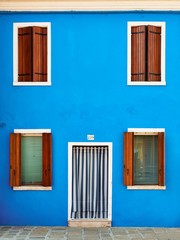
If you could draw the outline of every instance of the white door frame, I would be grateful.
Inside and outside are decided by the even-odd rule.
[[[68,145],[68,220],[72,220],[71,216],[70,218],[71,213],[72,197],[72,158],[72,147],[75,146],[108,146],[109,160],[109,168],[108,177],[109,175],[108,183],[109,187],[108,192],[108,220],[112,221],[112,143],[110,142],[69,142]]]

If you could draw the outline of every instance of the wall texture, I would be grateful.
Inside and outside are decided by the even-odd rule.
[[[159,13],[141,12],[97,13],[16,13],[0,12],[0,19],[0,137],[0,225],[67,225],[68,209],[68,142],[82,142],[87,141],[87,134],[95,134],[95,141],[103,142],[107,141],[113,143],[112,226],[157,226],[180,227],[180,210],[179,206],[180,186],[179,136],[178,131],[180,124],[180,113],[179,109],[180,101],[180,83],[179,75],[180,63],[179,59],[180,51],[180,14],[169,12]],[[13,191],[9,184],[9,135],[15,128],[51,128],[53,136],[53,191]],[[150,190],[128,190],[123,185],[123,133],[128,128],[165,128],[166,134],[166,191]],[[166,21],[166,86],[127,86],[127,21]],[[13,22],[51,22],[52,56],[52,86],[30,86],[13,86]]]

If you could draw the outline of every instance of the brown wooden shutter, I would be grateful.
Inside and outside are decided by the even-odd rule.
[[[148,81],[161,81],[161,27],[153,26],[149,25],[148,27],[147,25],[148,31]]]
[[[21,82],[27,82],[32,81],[32,64],[33,60],[32,51],[32,28],[30,27],[26,27],[22,28],[19,28],[18,31],[18,81]]]
[[[132,132],[125,132],[124,135],[124,185],[128,186],[132,186],[133,184],[133,170],[134,152],[134,133]]]
[[[51,133],[43,133],[42,138],[43,136],[43,144],[42,142],[43,147],[43,151],[42,155],[43,161],[43,178],[42,185],[45,186],[51,186],[52,184],[52,137]]]
[[[159,132],[158,135],[158,185],[163,186],[164,186],[164,132]]]
[[[131,81],[145,81],[146,79],[146,26],[133,26],[131,29]]]
[[[11,133],[10,136],[10,186],[20,186],[21,184],[21,134],[17,133],[15,134]]]
[[[45,27],[33,27],[33,81],[36,82],[46,82],[47,80],[47,28]]]

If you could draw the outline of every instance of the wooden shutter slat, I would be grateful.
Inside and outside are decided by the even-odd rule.
[[[42,185],[45,186],[51,186],[52,184],[52,134],[50,133],[43,133],[42,138],[43,136],[42,142],[43,140],[42,144],[43,150],[42,154],[43,168],[43,178]]]
[[[147,26],[148,30],[148,81],[161,81],[161,27],[148,25],[150,26]]]
[[[146,26],[133,26],[131,29],[131,81],[145,81],[146,79]]]
[[[133,184],[133,170],[134,152],[134,133],[132,132],[125,132],[124,135],[124,185],[128,186],[132,186]]]
[[[18,81],[21,82],[27,82],[32,81],[32,60],[33,62],[32,55],[32,27],[25,27],[23,28],[19,28],[18,31]]]
[[[10,136],[10,186],[20,186],[21,184],[21,134],[17,133],[15,134],[11,133]]]
[[[158,135],[158,185],[163,186],[164,186],[164,132],[159,132]]]
[[[33,81],[36,82],[46,82],[47,80],[47,28],[45,27],[33,27],[33,58],[34,56],[33,63]]]

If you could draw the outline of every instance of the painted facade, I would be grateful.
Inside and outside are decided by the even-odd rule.
[[[88,12],[67,13],[59,12],[30,13],[18,12],[0,12],[0,28],[1,32],[0,43],[0,104],[0,148],[1,156],[0,179],[0,225],[57,225],[66,226],[68,219],[68,142],[112,142],[112,226],[133,226],[180,227],[180,211],[179,204],[180,188],[178,183],[180,179],[179,170],[180,165],[179,156],[179,140],[178,131],[180,124],[179,72],[180,64],[179,59],[180,47],[179,43],[180,31],[180,12],[135,12]],[[9,184],[9,135],[16,129],[51,129],[53,142],[52,147],[52,190],[48,191],[14,191]],[[123,184],[123,134],[129,128],[165,128],[165,180],[166,190],[129,190]],[[165,73],[166,85],[158,86],[133,86],[127,85],[127,74],[128,22],[166,22]],[[23,22],[51,22],[51,86],[13,86],[13,24]],[[94,140],[88,140],[86,135],[94,135]]]

